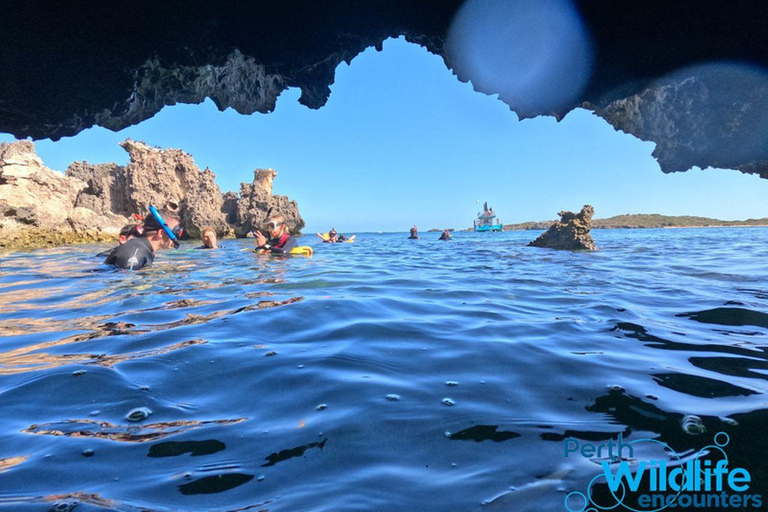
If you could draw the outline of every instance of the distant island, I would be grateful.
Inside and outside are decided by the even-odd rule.
[[[694,216],[668,216],[657,214],[626,214],[603,219],[592,219],[592,229],[625,229],[650,228],[710,227],[733,227],[756,226],[768,226],[768,218],[752,219],[737,221],[730,221]],[[548,221],[528,222],[517,224],[504,224],[504,231],[527,230],[546,230],[556,221]]]

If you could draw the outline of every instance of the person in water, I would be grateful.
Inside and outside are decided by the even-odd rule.
[[[110,264],[122,269],[137,270],[152,264],[156,251],[173,247],[173,241],[164,230],[160,220],[156,218],[154,214],[149,214],[145,220],[142,232],[133,238],[112,250],[105,260],[104,264]],[[170,230],[178,237],[183,233],[178,215],[169,211],[165,211],[160,214]]]
[[[290,235],[289,229],[285,223],[285,218],[281,214],[270,217],[267,223],[267,228],[270,237],[268,240],[259,230],[255,233],[257,248],[269,253],[276,254],[288,254],[298,245],[296,239]]]
[[[346,236],[342,234],[338,234],[334,227],[327,234],[327,238],[324,238],[322,235],[318,234],[319,237],[322,238],[324,243],[339,243],[344,242],[347,240]]]
[[[451,236],[450,232],[446,229],[447,230],[444,230],[439,238],[439,240],[444,241],[449,241],[451,240]]]
[[[201,237],[203,245],[197,249],[217,249],[221,247],[217,242],[217,235],[215,230],[211,227],[204,227],[201,233]]]
[[[418,230],[417,226],[414,225],[410,230],[410,235],[408,239],[419,239]]]
[[[140,235],[140,230],[138,224],[129,224],[122,227],[119,234],[118,241],[119,245],[122,245],[128,241]]]
[[[142,229],[139,225],[135,224],[127,224],[120,229],[118,240],[118,244],[121,245],[125,244],[128,241],[140,235]],[[96,257],[106,257],[115,249],[113,248],[102,252],[96,255]]]

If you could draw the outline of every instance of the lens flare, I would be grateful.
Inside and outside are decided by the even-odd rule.
[[[591,75],[593,56],[591,40],[577,10],[570,0],[469,0],[462,7],[453,20],[447,39],[447,54],[448,64],[462,81],[471,81],[476,90],[491,94],[498,93],[500,98],[523,118],[541,114],[562,114],[577,102]]]

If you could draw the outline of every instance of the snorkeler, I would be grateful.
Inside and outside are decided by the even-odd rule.
[[[408,239],[419,239],[418,230],[417,226],[414,225],[410,230],[410,237],[409,235]]]
[[[271,216],[266,225],[270,236],[269,240],[259,231],[255,232],[257,246],[256,250],[263,250],[263,252],[275,254],[288,254],[298,245],[296,240],[290,233],[288,228],[285,223],[285,217],[281,215]]]
[[[174,212],[164,212],[160,214],[154,207],[149,206],[151,214],[145,220],[142,233],[112,250],[105,260],[104,264],[110,264],[122,269],[137,270],[153,263],[156,250],[179,246],[178,238],[183,234],[183,230],[179,224],[180,219]]]
[[[141,225],[133,224],[127,224],[120,229],[118,240],[118,244],[121,245],[125,244],[128,241],[140,235],[142,231]],[[106,257],[115,249],[113,248],[102,252],[96,255],[96,257]]]
[[[449,241],[451,240],[451,236],[450,232],[446,229],[445,229],[439,238],[439,240],[444,241]]]
[[[201,236],[203,245],[196,249],[217,249],[222,247],[217,243],[217,235],[215,230],[211,227],[204,227],[201,233]]]

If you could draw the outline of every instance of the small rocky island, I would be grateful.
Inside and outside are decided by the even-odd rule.
[[[95,164],[76,162],[70,165],[64,174],[47,168],[36,153],[32,142],[24,140],[12,143],[0,143],[0,247],[21,248],[114,240],[122,226],[135,221],[134,214],[145,215],[149,204],[178,212],[189,237],[198,238],[203,227],[212,226],[220,237],[232,236],[245,237],[254,228],[264,223],[269,215],[277,213],[284,215],[292,234],[299,234],[305,224],[299,213],[298,205],[284,196],[273,195],[272,183],[278,173],[271,169],[255,169],[253,183],[242,183],[239,193],[230,192],[222,193],[215,181],[215,174],[209,169],[200,170],[189,154],[177,149],[162,149],[128,139],[120,144],[130,156],[130,162],[125,167],[114,163]]]
[[[568,250],[589,250],[594,251],[598,249],[590,234],[592,218],[594,214],[594,208],[590,205],[585,205],[578,214],[568,211],[562,211],[557,214],[562,218],[557,221],[544,233],[528,244],[529,246]]]

